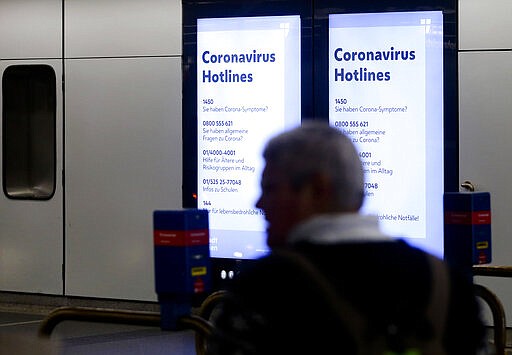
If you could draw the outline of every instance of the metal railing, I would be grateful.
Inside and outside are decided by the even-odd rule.
[[[494,293],[484,286],[476,284],[475,289],[476,295],[482,299],[490,308],[493,320],[495,350],[497,355],[505,355],[507,341],[506,334],[506,320],[504,308],[500,300]],[[476,265],[472,268],[474,276],[508,277],[512,277],[512,266],[498,266]]]
[[[161,327],[161,316],[159,312],[151,312],[120,310],[98,308],[78,307],[60,307],[49,313],[42,322],[39,328],[39,337],[50,337],[56,326],[61,322],[71,320],[75,321],[105,323],[136,325],[154,327]],[[197,354],[200,355],[204,354],[206,350],[206,340],[212,333],[213,327],[209,320],[212,312],[216,305],[221,301],[225,294],[222,290],[211,294],[203,302],[196,316],[195,314],[184,316],[178,319],[177,324],[177,330],[193,330],[195,333],[195,345]]]
[[[39,328],[39,337],[50,337],[56,326],[61,322],[70,320],[88,322],[123,324],[157,327],[161,327],[161,317],[159,312],[149,312],[80,307],[60,307],[49,313],[42,322]],[[208,296],[201,305],[196,314],[184,316],[178,319],[177,325],[179,330],[193,330],[195,334],[195,344],[197,355],[203,355],[206,351],[206,339],[213,333],[213,326],[209,321],[212,313],[216,306],[226,297],[226,291],[217,291]],[[495,355],[505,355],[506,343],[506,321],[504,308],[498,297],[487,288],[481,285],[475,284],[475,294],[483,300],[490,308],[493,320]],[[483,276],[512,277],[512,267],[488,266],[473,266],[473,275]]]

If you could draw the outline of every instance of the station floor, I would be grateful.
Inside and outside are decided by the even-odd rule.
[[[53,306],[49,305],[24,305],[9,303],[2,303],[2,297],[0,297],[0,355],[7,354],[23,355],[27,354],[90,355],[108,354],[113,355],[171,354],[176,355],[196,355],[194,333],[190,331],[162,331],[159,327],[77,321],[67,320],[59,323],[53,330],[49,338],[39,336],[38,331],[41,323]],[[112,309],[112,304],[105,303],[106,308]],[[99,302],[95,302],[94,307],[100,307]]]
[[[62,321],[54,328],[49,337],[41,337],[38,333],[42,322],[51,311],[62,306],[74,306],[107,309],[116,309],[158,312],[158,305],[154,303],[144,303],[104,300],[95,300],[73,299],[33,295],[20,295],[0,292],[0,355],[8,354],[20,355],[33,354],[44,355],[48,354],[57,355],[98,355],[102,354],[115,355],[157,355],[161,354],[184,355],[196,355],[194,331],[162,331],[159,327],[122,324],[115,324],[69,320]],[[506,355],[512,355],[512,330],[508,328]],[[495,353],[492,343],[492,329],[489,327],[489,347],[482,355],[491,355]]]

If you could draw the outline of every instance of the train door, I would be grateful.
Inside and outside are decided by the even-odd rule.
[[[2,122],[0,126],[2,187],[0,194],[0,289],[4,291],[29,292],[61,294],[63,290],[62,268],[63,260],[63,198],[61,173],[62,169],[62,95],[61,0],[0,1],[0,75],[2,82],[0,93],[0,109]]]
[[[512,12],[512,2],[499,0],[483,2],[474,1],[461,1],[460,6],[459,85],[460,101],[460,181],[469,180],[474,184],[477,191],[487,191],[491,193],[492,225],[492,260],[494,265],[510,265],[512,251],[510,213],[510,202],[512,198],[510,153],[512,149],[512,141],[510,137],[512,130],[512,103],[511,99],[512,77],[512,24],[509,17]],[[489,288],[503,301],[506,313],[507,327],[512,325],[512,304],[508,301],[512,296],[512,286],[510,279],[497,277],[477,276],[474,281]]]
[[[65,295],[140,300],[155,300],[153,268],[152,212],[156,209],[175,209],[181,207],[181,5],[179,1],[127,1],[107,0],[96,1],[76,0],[65,2],[65,30],[64,47],[66,124],[65,129],[66,205],[65,246]]]

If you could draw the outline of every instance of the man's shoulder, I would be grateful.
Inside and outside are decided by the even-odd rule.
[[[282,272],[288,272],[297,266],[290,262],[290,255],[297,254],[307,258],[322,271],[333,271],[337,273],[349,273],[361,275],[361,271],[367,270],[371,273],[378,273],[388,268],[401,268],[407,265],[409,269],[413,268],[428,268],[427,253],[400,240],[389,241],[321,244],[305,242],[299,243],[283,250],[277,249],[266,256],[253,262],[241,274],[255,277],[262,274],[269,278],[273,275],[278,278]],[[282,257],[285,253],[288,257]]]
[[[307,284],[302,274],[300,263],[293,262],[294,256],[303,257],[310,261],[314,268],[337,284],[366,291],[369,285],[378,285],[382,288],[392,284],[401,287],[408,284],[410,288],[418,288],[421,284],[423,291],[428,290],[429,285],[425,285],[424,281],[430,279],[430,271],[426,253],[401,241],[382,241],[378,242],[324,244],[301,243],[285,250],[277,250],[251,264],[248,268],[242,271],[236,285],[238,289],[270,288],[274,290],[302,288]]]
[[[389,268],[400,268],[405,265],[409,265],[410,268],[423,268],[427,266],[427,253],[400,240],[393,240],[389,241],[367,242],[324,244],[303,243],[294,246],[294,250],[307,256],[313,260],[319,267],[333,265],[338,265],[338,270],[349,270],[357,266],[365,266],[366,269],[377,268],[381,270]]]

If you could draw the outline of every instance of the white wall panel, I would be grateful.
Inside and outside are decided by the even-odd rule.
[[[65,0],[65,31],[66,35],[65,52],[65,57],[83,57],[96,56],[107,57],[147,55],[181,55],[181,0],[150,0],[146,1],[134,0]]]
[[[53,67],[57,80],[56,85],[57,93],[56,130],[56,188],[55,193],[51,199],[42,201],[16,200],[9,199],[0,191],[0,290],[5,291],[28,292],[55,294],[63,294],[62,280],[63,249],[62,186],[61,174],[62,168],[62,89],[60,80],[62,67],[61,60],[55,60],[46,60],[0,61],[0,77],[8,66],[15,65],[45,64]],[[0,92],[0,112],[2,112],[2,96]],[[0,125],[0,138],[2,135],[2,125]],[[0,166],[2,157],[0,154]]]
[[[479,49],[508,49],[512,48],[512,0],[459,0],[459,48],[464,50]]]
[[[147,300],[155,300],[153,268],[152,212],[156,209],[175,209],[181,207],[182,142],[181,137],[181,58],[123,58],[119,59],[78,59],[66,61],[66,209],[67,213],[66,236],[66,294],[71,295]]]
[[[2,0],[0,3],[0,59],[27,58],[60,58],[62,55],[61,49],[62,37],[62,5],[61,0],[34,0],[12,1]]]
[[[479,191],[489,191],[491,195],[492,219],[492,239],[493,265],[512,265],[512,231],[510,201],[512,201],[512,191],[510,180],[512,173],[511,159],[512,145],[511,133],[512,129],[512,51],[501,52],[469,52],[459,54],[460,83],[460,180],[471,180]],[[508,325],[512,324],[512,305],[509,301],[512,297],[512,280],[507,280],[485,277],[479,277],[476,281],[490,287],[497,294],[506,306]]]

